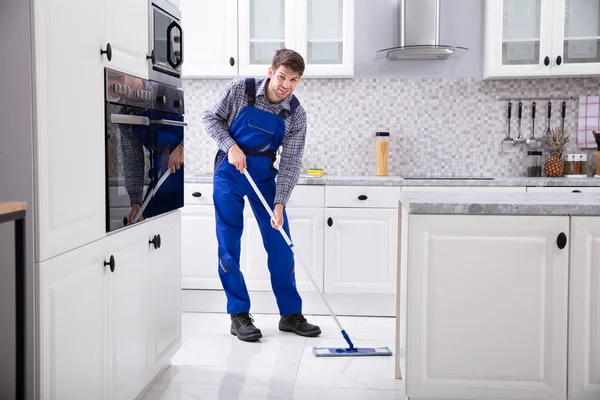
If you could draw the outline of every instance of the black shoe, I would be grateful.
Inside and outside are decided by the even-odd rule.
[[[318,326],[308,323],[305,317],[300,313],[287,316],[282,316],[279,323],[279,330],[287,332],[293,332],[299,335],[309,337],[315,337],[321,334],[321,330]]]
[[[232,314],[231,317],[232,322],[231,324],[230,333],[235,336],[237,336],[240,340],[249,342],[258,340],[262,337],[262,333],[253,323],[254,321],[252,317],[249,313],[240,313],[238,314]]]

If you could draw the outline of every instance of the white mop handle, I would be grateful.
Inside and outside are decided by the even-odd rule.
[[[337,325],[340,331],[344,331],[344,329],[330,306],[321,292],[317,284],[308,270],[300,258],[292,249],[293,245],[290,239],[284,229],[281,226],[278,230],[282,235],[284,239],[290,248],[291,252],[299,262],[299,263],[306,273],[315,288],[316,291],[319,295],[328,309],[330,313]],[[277,221],[271,208],[268,204],[249,173],[247,169],[243,171],[250,184],[261,201],[264,207],[267,211],[273,220]]]

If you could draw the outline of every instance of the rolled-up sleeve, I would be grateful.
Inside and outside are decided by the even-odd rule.
[[[228,125],[228,119],[233,111],[235,96],[235,92],[240,89],[240,84],[243,91],[244,80],[238,80],[231,81],[220,94],[216,100],[203,114],[203,124],[206,131],[210,137],[214,139],[219,149],[226,152],[236,143],[229,134]]]
[[[289,131],[285,136],[282,143],[282,149],[279,167],[279,172],[277,177],[275,203],[281,204],[285,206],[290,197],[293,190],[298,181],[301,169],[307,128],[307,119],[305,110],[300,106],[291,117],[293,119]]]

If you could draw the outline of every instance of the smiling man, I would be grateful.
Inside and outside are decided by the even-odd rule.
[[[292,93],[300,81],[306,65],[301,55],[290,49],[276,50],[267,78],[250,78],[233,80],[223,91],[212,106],[205,111],[203,119],[205,130],[216,142],[219,149],[215,159],[213,185],[213,196],[216,218],[216,230],[218,243],[219,275],[227,297],[227,312],[232,316],[230,333],[245,341],[255,341],[262,337],[261,331],[254,326],[250,310],[250,299],[240,267],[240,242],[243,230],[244,195],[248,199],[259,226],[268,258],[267,262],[272,286],[280,313],[279,329],[305,336],[314,337],[321,333],[320,328],[307,322],[302,313],[302,301],[296,287],[293,253],[276,229],[283,229],[290,235],[285,206],[299,177],[306,136],[306,112]],[[272,220],[243,174],[247,168],[268,203],[273,207],[276,220]],[[282,147],[279,171],[274,167],[278,147]]]

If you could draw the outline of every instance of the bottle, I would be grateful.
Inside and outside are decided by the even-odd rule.
[[[581,154],[573,154],[573,174],[576,175],[580,175],[581,173],[581,160],[580,158]]]
[[[541,177],[542,167],[542,151],[527,151],[527,177]]]
[[[376,176],[388,176],[388,159],[389,137],[389,132],[376,132]]]
[[[571,154],[566,154],[564,157],[564,162],[565,160],[564,167],[564,175],[569,175],[573,174],[573,155]]]
[[[585,154],[580,154],[581,171],[581,175],[582,174],[587,176],[588,174],[587,159],[587,155]]]

